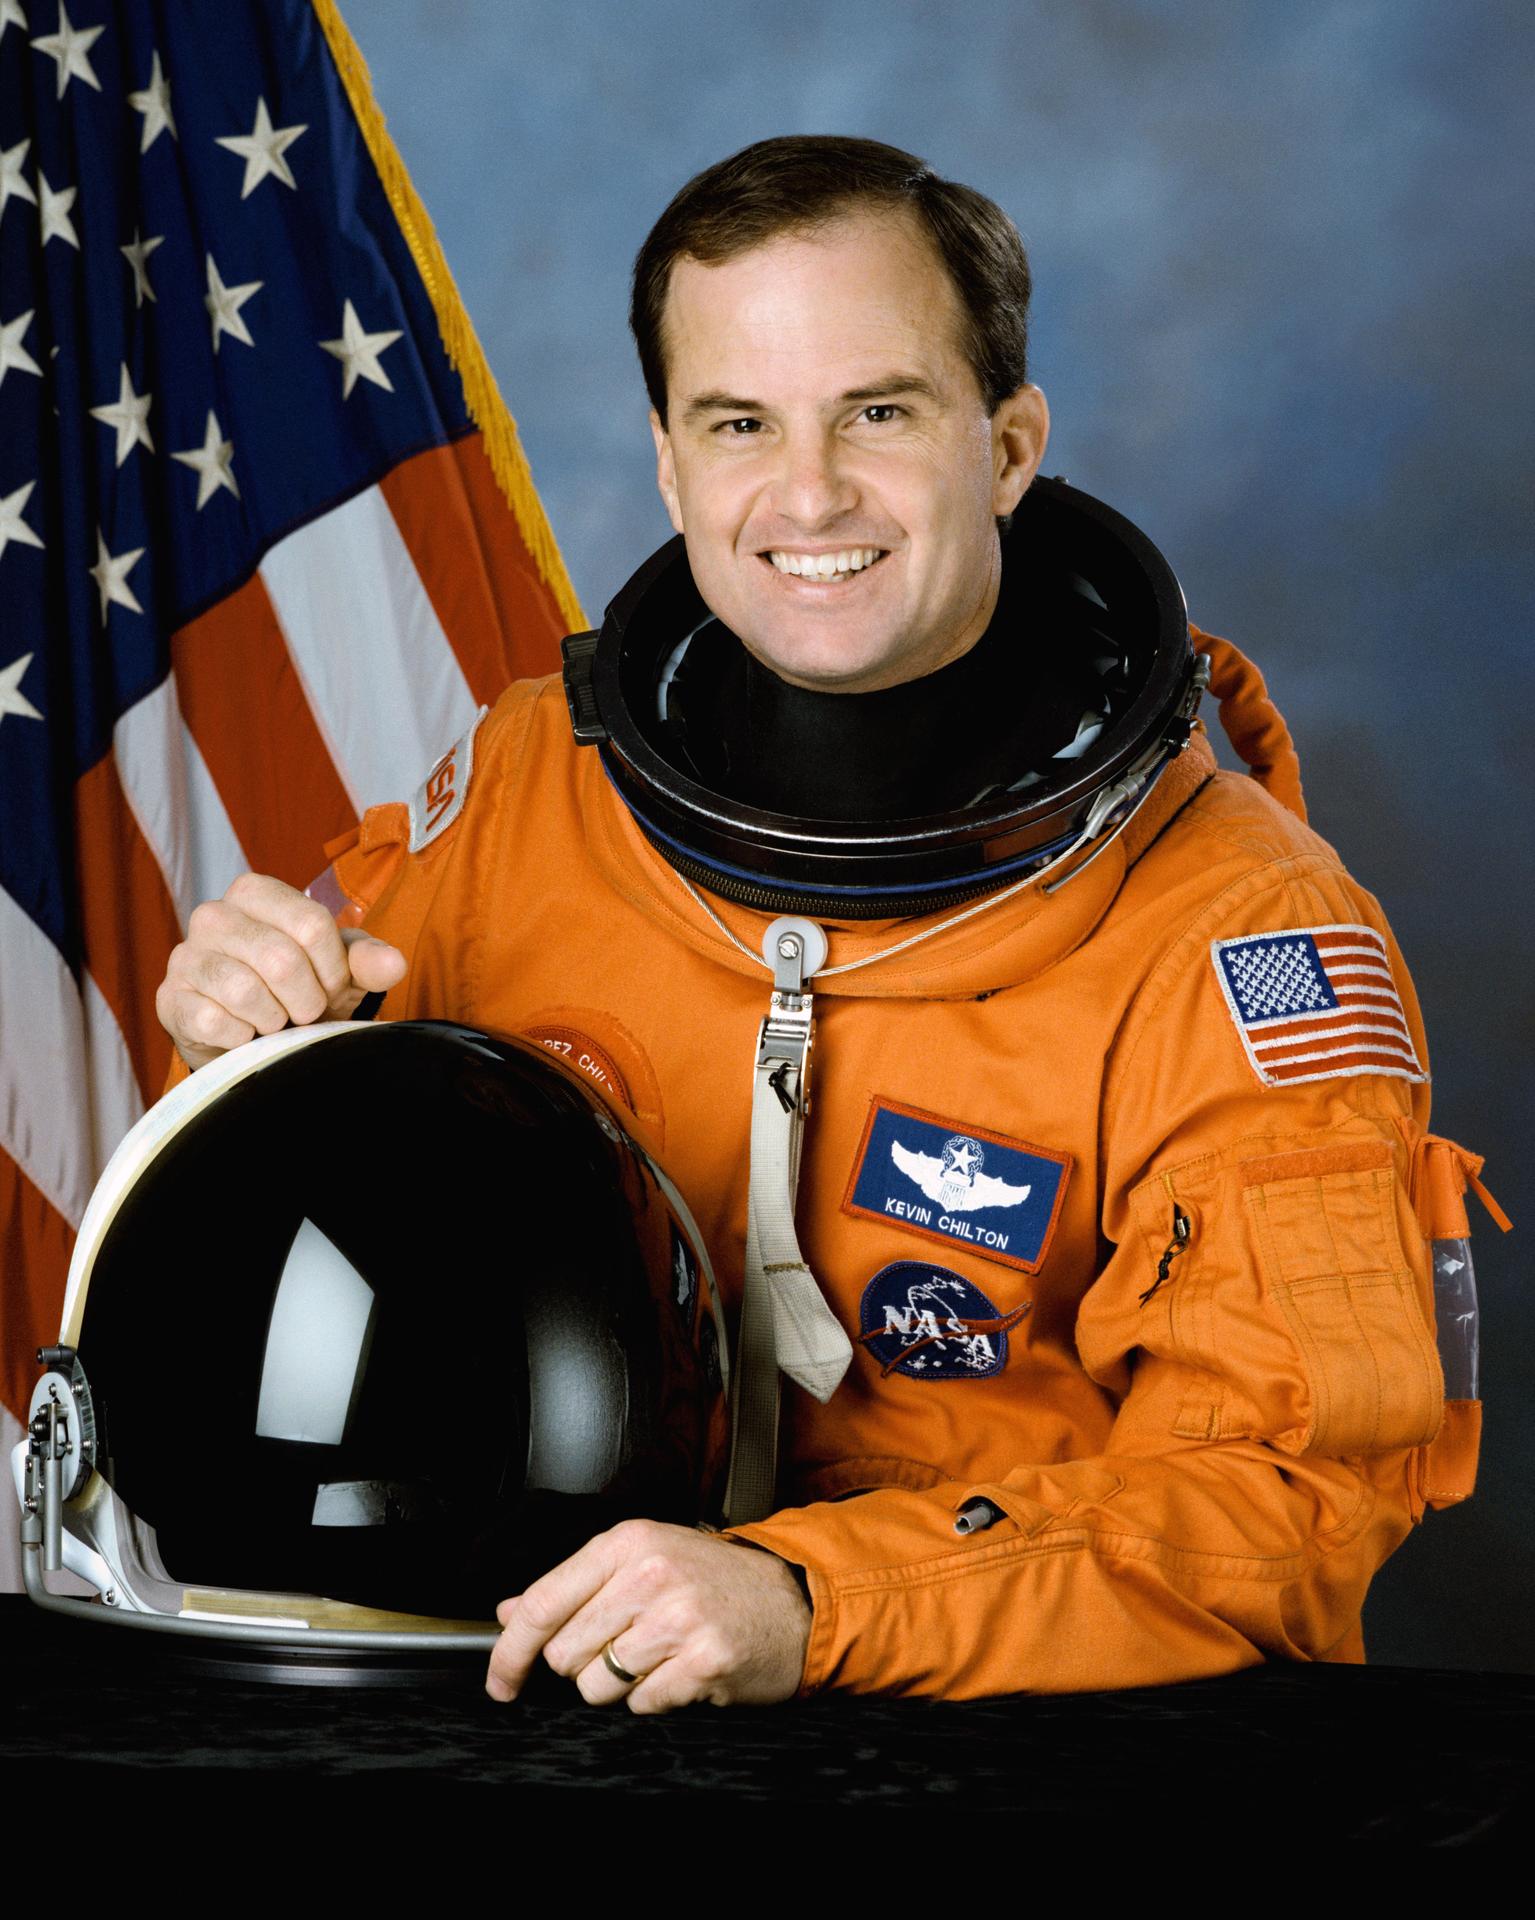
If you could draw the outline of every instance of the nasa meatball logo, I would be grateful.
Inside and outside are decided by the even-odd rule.
[[[883,1378],[895,1371],[924,1382],[985,1379],[1001,1372],[1008,1361],[1008,1332],[1028,1314],[1031,1303],[1025,1302],[1005,1314],[974,1283],[954,1271],[923,1262],[898,1261],[878,1271],[865,1289],[860,1309],[860,1342],[879,1364]]]
[[[873,1101],[843,1207],[850,1214],[874,1218],[928,1238],[962,1245],[966,1250],[1026,1272],[1038,1271],[1056,1224],[1072,1159],[978,1127],[958,1127],[940,1117],[878,1098]]]

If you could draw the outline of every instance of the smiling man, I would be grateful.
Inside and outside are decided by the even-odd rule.
[[[761,142],[686,185],[637,259],[632,320],[651,401],[659,486],[678,535],[615,598],[601,631],[568,640],[565,683],[517,685],[448,755],[412,804],[373,809],[308,897],[254,875],[199,911],[161,989],[161,1013],[187,1064],[386,990],[385,1017],[450,1016],[541,1039],[570,1035],[627,1124],[662,1156],[698,1215],[735,1325],[735,1454],[724,1535],[638,1521],[613,1528],[504,1605],[488,1690],[508,1700],[541,1657],[599,1703],[768,1702],[827,1687],[952,1697],[1158,1683],[1279,1659],[1361,1660],[1360,1609],[1371,1575],[1425,1511],[1470,1491],[1476,1402],[1437,1357],[1429,1240],[1454,1234],[1468,1156],[1427,1133],[1426,1051],[1412,988],[1378,906],[1306,825],[1289,736],[1240,654],[1188,627],[1176,580],[1146,536],[1102,504],[1039,474],[1049,414],[1025,367],[1028,264],[1012,223],[985,197],[876,142],[810,137]],[[1194,716],[1211,670],[1230,734],[1260,778],[1219,774]]]
[[[1002,568],[995,519],[1015,509],[1045,453],[1049,414],[1039,388],[1021,383],[989,409],[964,350],[964,315],[957,289],[929,240],[908,215],[872,211],[848,214],[812,233],[789,234],[713,264],[685,257],[673,269],[664,309],[665,409],[652,412],[660,488],[704,601],[762,665],[793,686],[859,694],[919,679],[966,654],[986,630],[998,601]]]

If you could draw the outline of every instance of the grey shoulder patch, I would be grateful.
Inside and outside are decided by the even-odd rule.
[[[475,736],[488,711],[487,707],[481,706],[467,730],[432,768],[408,803],[410,836],[409,851],[413,854],[420,852],[447,829],[458,817],[464,805],[472,773]]]

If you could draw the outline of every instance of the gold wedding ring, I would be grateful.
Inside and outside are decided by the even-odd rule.
[[[636,1684],[646,1676],[631,1672],[618,1661],[613,1650],[613,1640],[609,1639],[602,1648],[601,1657],[604,1665],[614,1678],[627,1685]]]

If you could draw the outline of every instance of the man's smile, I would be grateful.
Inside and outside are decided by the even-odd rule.
[[[819,585],[849,580],[852,576],[873,566],[886,557],[887,550],[872,546],[862,546],[816,552],[782,549],[767,550],[757,556],[771,564],[778,573]]]

